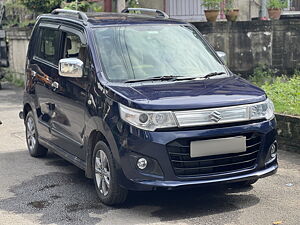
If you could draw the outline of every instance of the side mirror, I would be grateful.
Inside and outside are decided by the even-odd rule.
[[[80,59],[74,58],[64,58],[59,61],[59,75],[64,77],[77,78],[81,78],[83,75],[83,64],[84,64]]]
[[[217,55],[221,58],[225,65],[226,64],[227,66],[227,57],[226,53],[225,53],[221,51],[217,51]]]

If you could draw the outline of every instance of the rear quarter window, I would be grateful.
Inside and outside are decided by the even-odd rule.
[[[40,28],[39,35],[39,41],[40,39],[39,46],[36,52],[36,56],[44,60],[54,64],[57,65],[58,63],[58,51],[57,44],[59,41],[59,31],[54,29],[48,28]]]

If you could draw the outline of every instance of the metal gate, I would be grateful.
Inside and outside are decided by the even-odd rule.
[[[7,67],[8,65],[8,55],[6,39],[5,32],[4,30],[0,30],[0,66],[3,67]]]
[[[189,21],[197,21],[204,20],[204,7],[200,4],[202,4],[202,0],[166,0],[166,4],[165,9],[166,7],[166,12],[173,18],[181,19]]]
[[[294,10],[299,11],[300,9],[300,0],[292,0],[291,5],[291,6]]]

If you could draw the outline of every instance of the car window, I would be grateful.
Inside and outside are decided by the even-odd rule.
[[[86,48],[82,43],[80,37],[74,34],[70,33],[64,32],[64,49],[63,58],[77,58],[81,60],[85,63],[87,55]]]
[[[78,58],[81,45],[81,43],[80,38],[76,35],[69,33],[65,33],[64,50],[64,58]]]
[[[56,43],[57,45],[59,38],[59,31],[54,29],[48,28],[41,28],[40,31],[40,44],[36,55],[40,58],[57,65],[57,51],[58,51]]]
[[[62,32],[64,40],[63,45],[64,46],[63,51],[62,58],[77,58],[81,60],[84,64],[84,75],[86,76],[89,74],[90,70],[90,58],[87,49],[86,45],[84,45],[81,41],[80,37],[78,35],[68,32]],[[82,79],[72,79],[75,80],[79,81]]]
[[[178,25],[147,25],[143,26],[133,25],[132,26],[95,28],[94,32],[96,41],[96,45],[107,77],[110,81],[120,81],[144,79],[160,76],[175,76],[198,77],[203,77],[208,74],[217,72],[227,74],[225,66],[219,61],[203,39],[195,30],[188,26]]]

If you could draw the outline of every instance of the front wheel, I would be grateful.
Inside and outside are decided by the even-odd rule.
[[[122,203],[126,200],[128,191],[120,186],[117,179],[117,175],[114,160],[111,152],[108,146],[104,142],[100,141],[95,145],[93,156],[94,181],[98,196],[103,203],[107,205],[117,205]]]
[[[29,152],[32,157],[42,157],[46,155],[48,150],[46,148],[39,144],[38,139],[38,135],[35,120],[32,111],[29,111],[25,119],[26,136],[26,140]]]

